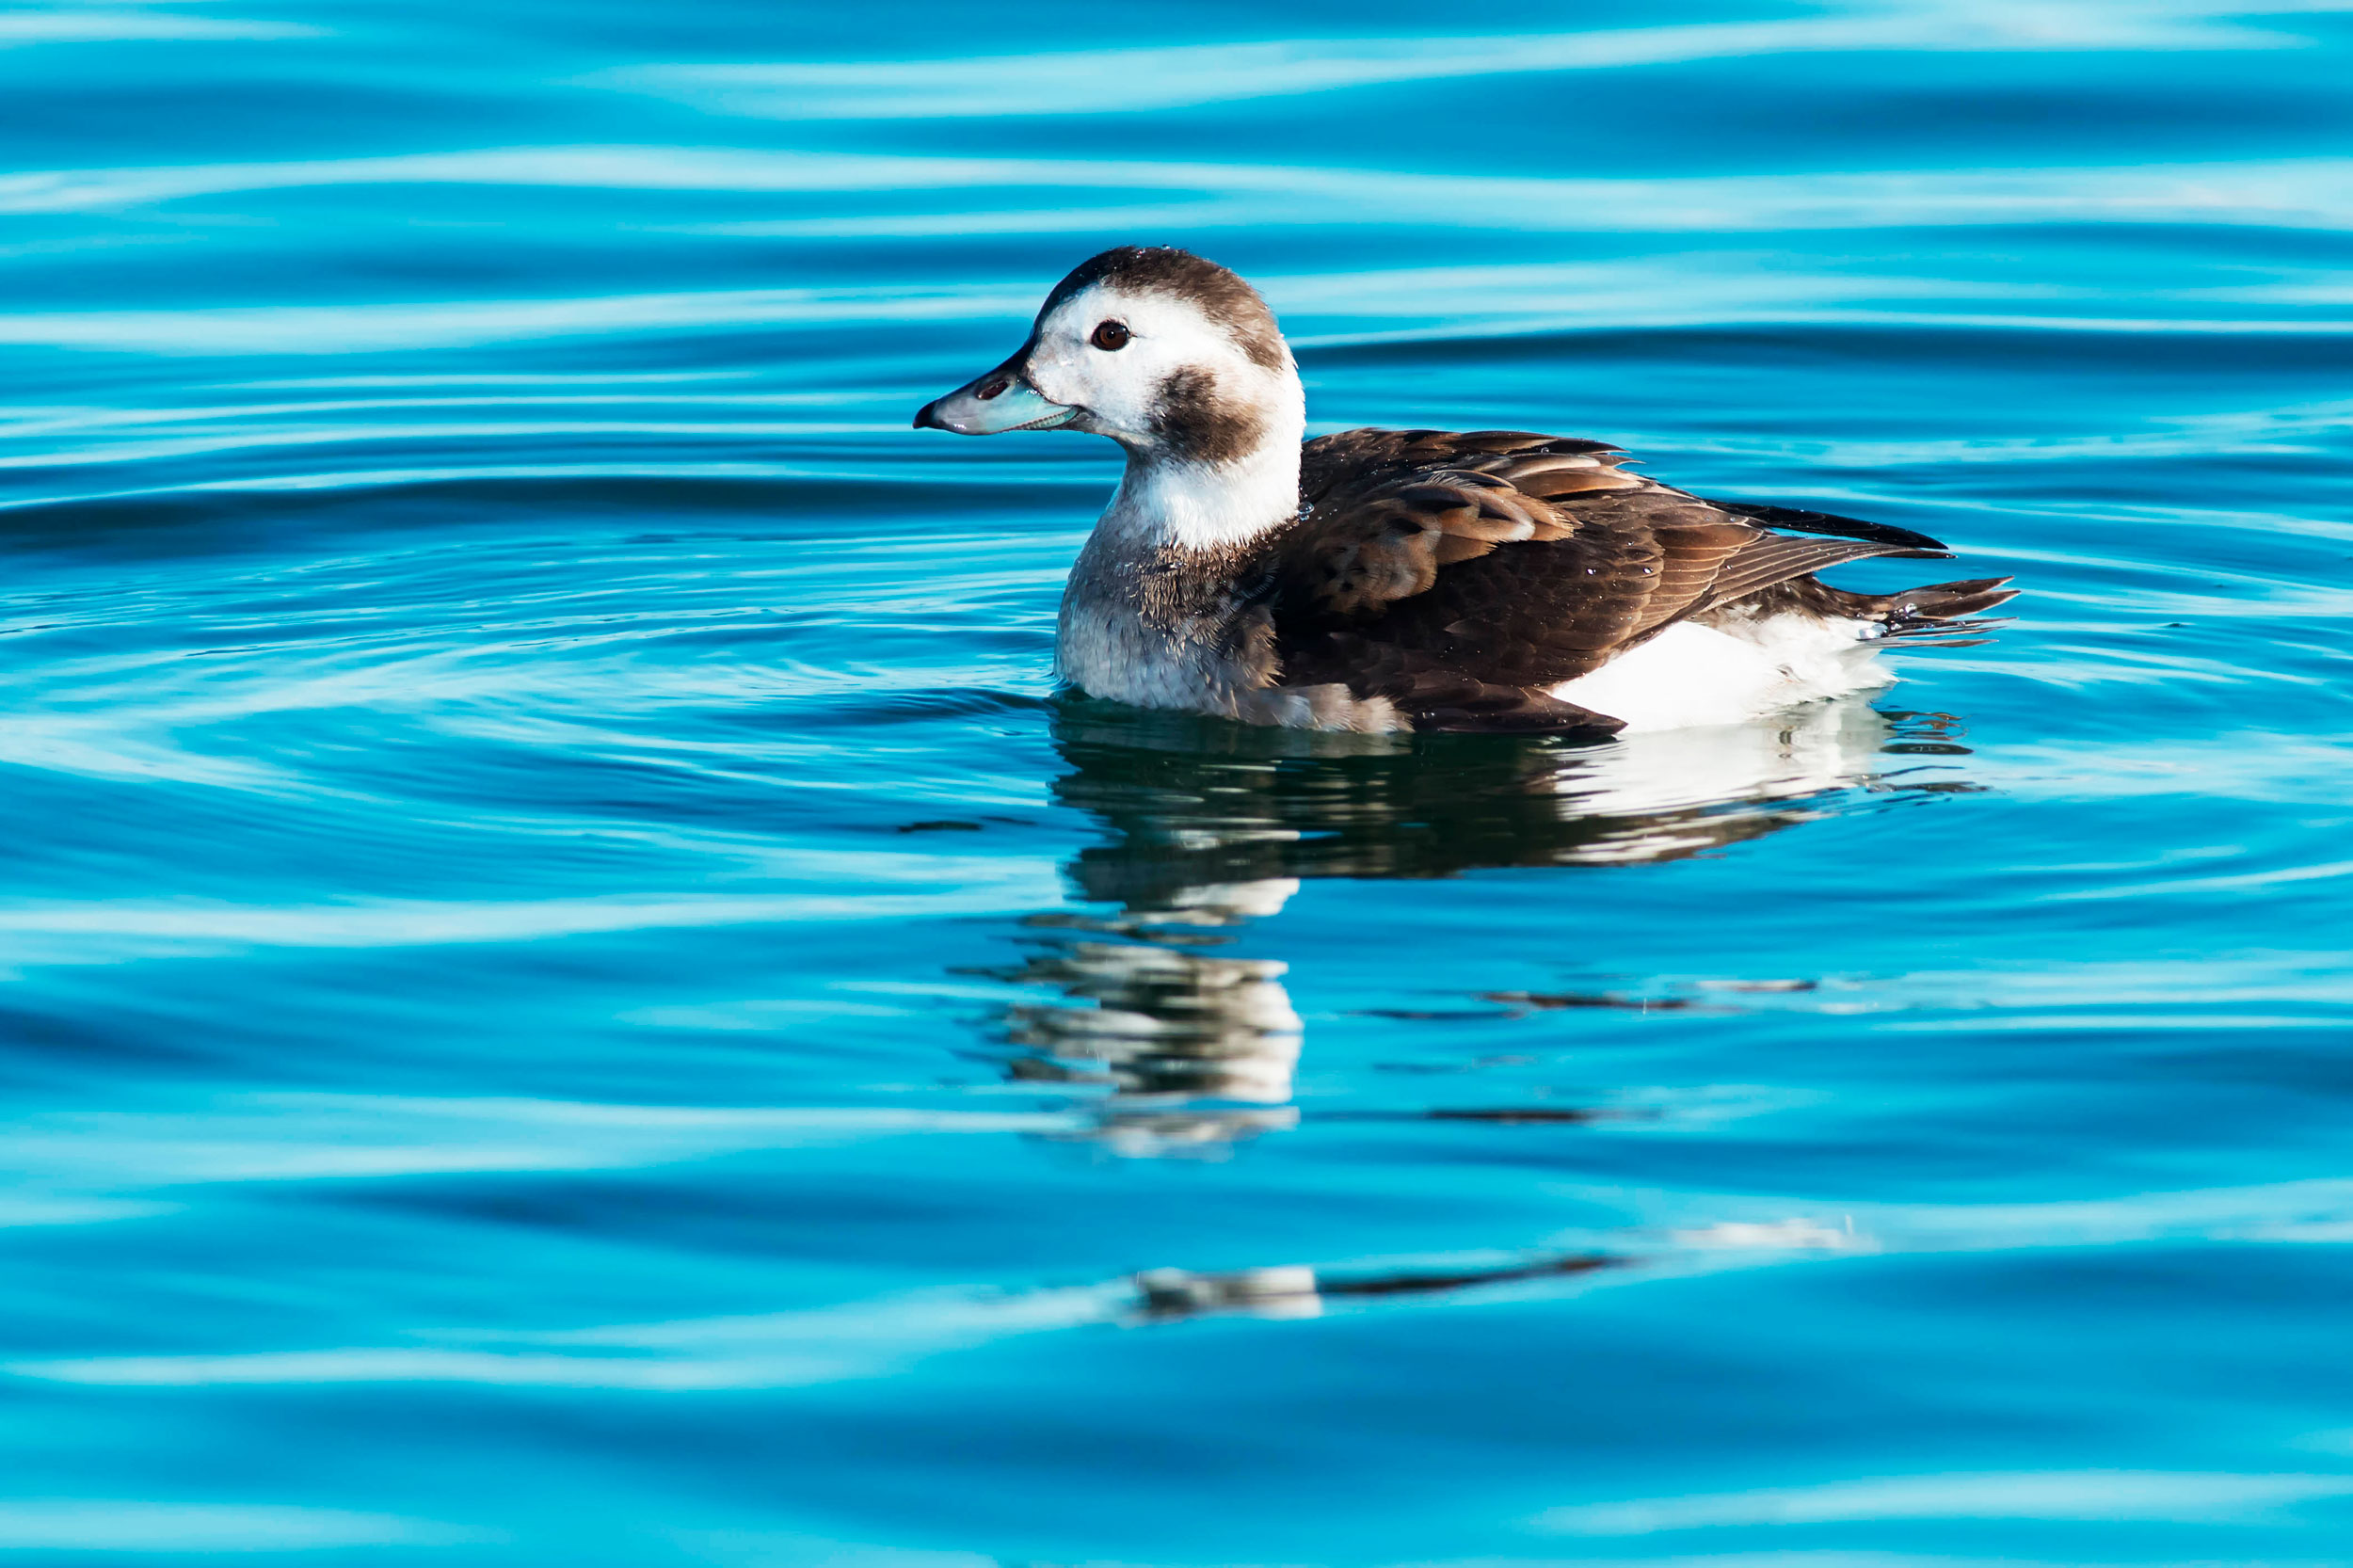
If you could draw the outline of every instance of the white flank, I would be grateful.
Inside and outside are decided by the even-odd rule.
[[[1725,631],[1686,623],[1675,626],[1588,675],[1552,688],[1552,696],[1625,722],[1628,732],[1739,723],[1797,703],[1881,686],[1895,680],[1863,636],[1864,623],[1784,616]]]

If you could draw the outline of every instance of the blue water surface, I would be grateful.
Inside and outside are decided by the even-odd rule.
[[[1,1547],[19,1561],[626,1565],[1716,1563],[1798,1568],[2353,1561],[2353,11],[2327,0],[1531,6],[491,0],[37,4],[0,15],[0,808]],[[1950,576],[2019,575],[2018,621],[1989,647],[1910,655],[1898,686],[1742,728],[1619,742],[1282,735],[1056,696],[1048,669],[1060,579],[1117,472],[1110,446],[1061,434],[970,442],[905,428],[914,407],[1002,357],[1048,283],[1096,248],[1137,240],[1192,245],[1258,280],[1298,344],[1314,423],[1527,427],[1613,440],[1699,493],[1824,504],[1952,540]],[[1921,580],[1901,561],[1846,569],[1864,587]]]

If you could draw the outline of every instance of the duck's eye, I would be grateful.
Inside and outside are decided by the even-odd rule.
[[[1096,327],[1090,340],[1094,346],[1104,351],[1115,351],[1126,345],[1131,337],[1130,329],[1124,323],[1114,320],[1105,320]]]

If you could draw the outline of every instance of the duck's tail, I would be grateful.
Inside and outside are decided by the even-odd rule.
[[[2007,621],[1981,617],[1984,612],[1996,608],[2015,598],[2019,590],[2008,586],[2011,579],[2003,577],[1960,581],[1921,586],[1881,597],[1835,592],[1842,598],[1856,601],[1865,612],[1857,616],[1883,628],[1880,635],[1948,647],[1972,646],[1984,640],[1983,633],[1995,630]]]
[[[1898,638],[1943,647],[1974,646],[2007,621],[1977,618],[2017,596],[2009,577],[1960,581],[1926,585],[1881,596],[1836,589],[1808,575],[1789,579],[1727,603],[1719,614],[1767,618],[1784,613],[1865,623],[1866,639]],[[1711,503],[1769,528],[1896,547],[1877,552],[1891,557],[1938,558],[1950,555],[1941,541],[1913,531],[1813,510],[1719,500]]]
[[[1766,621],[1789,615],[1822,622],[1862,623],[1865,640],[1902,639],[1914,646],[1974,647],[2008,622],[1983,615],[2017,597],[2007,577],[1959,581],[1920,586],[1880,596],[1840,589],[1807,575],[1785,581],[1698,618],[1708,624],[1744,620]]]

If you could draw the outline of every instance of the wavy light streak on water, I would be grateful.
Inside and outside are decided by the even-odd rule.
[[[265,1552],[328,1563],[1262,1562],[2334,1563],[2353,1528],[2353,1388],[2338,1352],[2347,1269],[2348,676],[2353,14],[2334,4],[1620,6],[1433,20],[1414,8],[547,6],[268,0],[1,14],[0,390],[0,807],[18,828],[0,885],[2,1551],[60,1563]],[[914,406],[1002,356],[1052,278],[1104,243],[1188,242],[1260,280],[1300,347],[1316,422],[1544,427],[1618,440],[1700,493],[1811,501],[1935,533],[2030,589],[2001,641],[1911,663],[1879,699],[1605,748],[1271,735],[1055,699],[1048,677],[1055,591],[1113,465],[1061,437],[967,444],[904,428]]]

